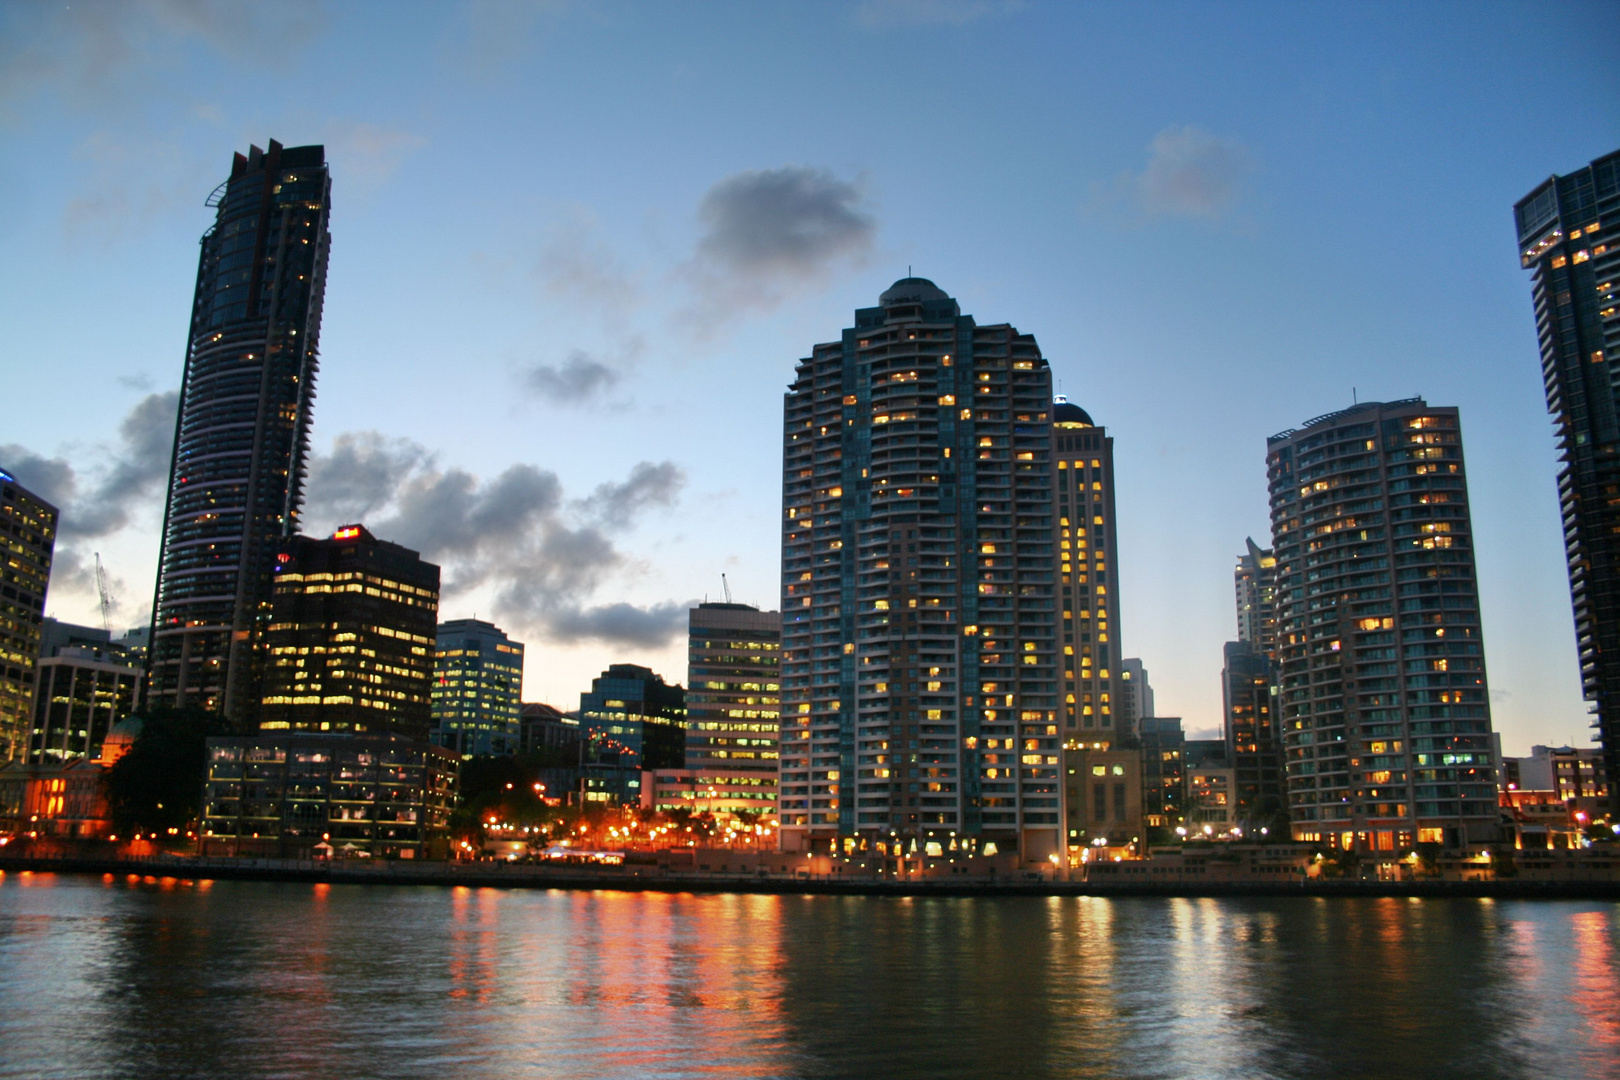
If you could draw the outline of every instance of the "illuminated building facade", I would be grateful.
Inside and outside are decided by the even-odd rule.
[[[685,766],[722,784],[730,774],[738,774],[741,789],[750,796],[749,806],[774,816],[777,771],[781,672],[780,663],[781,613],[764,612],[745,604],[705,602],[689,611],[689,652],[686,700],[687,720]]]
[[[1145,854],[1143,760],[1139,749],[1106,748],[1101,743],[1066,749],[1064,756],[1066,779],[1066,818],[1071,866],[1079,862],[1080,853],[1085,850],[1112,849],[1123,854]]]
[[[952,832],[981,854],[989,844],[1043,862],[1061,849],[1059,649],[1055,581],[1050,370],[1033,337],[1006,325],[980,326],[931,281],[910,277],[897,282],[835,342],[817,345],[799,365],[784,403],[783,664],[780,813],[784,851],[864,850],[903,839],[943,842]]]
[[[244,728],[256,721],[260,698],[258,665],[271,606],[275,560],[279,545],[297,532],[313,401],[328,250],[329,175],[322,146],[284,148],[272,140],[268,150],[235,156],[230,175],[207,202],[217,209],[215,224],[203,235],[164,518],[148,669],[150,704],[212,708]]]
[[[361,525],[342,526],[328,539],[295,536],[283,541],[276,557],[271,615],[264,638],[265,657],[259,726],[262,731],[393,733],[416,739],[427,738],[431,721],[430,695],[440,570],[405,547],[377,539]]]
[[[584,801],[641,805],[642,772],[684,768],[686,745],[686,692],[680,685],[669,686],[661,676],[642,666],[615,663],[594,680],[591,691],[581,694],[580,719],[585,735],[581,779]]]
[[[1129,716],[1120,709],[1119,680],[1122,658],[1119,634],[1119,582],[1115,518],[1113,439],[1081,408],[1059,395],[1054,401],[1052,419],[1055,468],[1063,679],[1063,735],[1068,739],[1124,745],[1132,738]]]
[[[434,741],[464,757],[517,754],[522,748],[522,686],[524,647],[496,626],[473,618],[448,621],[438,626],[432,695]]]
[[[1620,301],[1620,155],[1617,151],[1569,175],[1551,177],[1514,206],[1521,265],[1531,271],[1533,301],[1548,408],[1554,416],[1560,454],[1558,481],[1583,690],[1594,711],[1608,788],[1620,812]]]
[[[1158,829],[1173,829],[1183,824],[1185,815],[1185,735],[1181,719],[1173,717],[1142,717],[1138,722],[1138,736],[1142,761],[1143,814],[1145,825]]]
[[[1368,851],[1397,852],[1428,841],[1454,845],[1494,839],[1497,822],[1494,757],[1459,412],[1414,398],[1388,403],[1364,403],[1310,421],[1268,439],[1268,469],[1277,575],[1277,623],[1281,717],[1290,816],[1294,838]]]
[[[46,646],[41,652],[27,758],[34,765],[95,758],[100,754],[102,742],[114,724],[131,714],[137,704],[142,672],[129,664],[124,649],[111,643],[108,631],[57,624],[54,629],[69,641]]]
[[[425,742],[394,735],[314,734],[282,731],[250,737],[209,738],[201,840],[202,854],[298,857],[363,854],[385,858],[443,858],[448,852],[448,819],[455,802],[459,761],[453,753]]]
[[[1272,550],[1260,548],[1250,537],[1246,542],[1246,551],[1240,555],[1234,573],[1234,583],[1238,625],[1238,641],[1253,645],[1256,651],[1264,655],[1273,655],[1276,644],[1276,559]]]
[[[1240,823],[1264,827],[1286,815],[1287,802],[1283,779],[1283,749],[1275,702],[1276,689],[1272,661],[1248,641],[1225,643],[1222,677],[1225,753],[1234,773],[1234,810]]]
[[[10,474],[0,469],[0,548],[5,552],[0,564],[0,764],[27,753],[36,684],[36,666],[40,652],[45,603],[58,521],[58,509],[24,487]]]

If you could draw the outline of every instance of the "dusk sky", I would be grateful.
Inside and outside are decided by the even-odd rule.
[[[1232,569],[1248,535],[1268,545],[1265,436],[1353,402],[1416,396],[1462,409],[1494,720],[1509,754],[1538,742],[1587,744],[1554,473],[1527,277],[1516,261],[1511,205],[1552,172],[1569,172],[1620,146],[1620,4],[1133,4],[909,0],[798,4],[73,2],[0,2],[0,372],[0,466],[64,508],[49,614],[99,623],[90,568],[98,551],[113,577],[120,627],[148,620],[174,417],[206,198],[250,143],[326,144],[333,175],[332,238],[306,531],[357,520],[444,566],[442,616],[491,618],[529,646],[524,698],[569,707],[608,662],[639,662],[683,682],[685,609],[730,582],[737,599],[777,607],[783,393],[797,363],[910,267],[957,298],[966,314],[1035,334],[1061,388],[1115,437],[1124,653],[1146,663],[1159,711],[1207,738],[1220,725],[1221,644],[1235,636]]]

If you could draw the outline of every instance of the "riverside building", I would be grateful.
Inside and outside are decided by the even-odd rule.
[[[495,625],[475,619],[459,619],[438,625],[432,696],[434,741],[465,758],[487,755],[514,755],[522,750],[522,686],[524,647]]]
[[[96,758],[110,729],[136,709],[142,672],[131,664],[125,647],[112,641],[107,629],[76,626],[47,618],[37,673],[37,682],[27,759],[30,764],[59,764],[74,760]]]
[[[592,689],[580,696],[580,719],[585,735],[581,768],[583,801],[642,806],[642,773],[683,768],[686,748],[686,691],[679,685],[671,686],[652,670],[638,665],[614,664],[593,680]]]
[[[1521,265],[1531,271],[1533,301],[1545,390],[1560,446],[1558,480],[1583,690],[1593,708],[1613,810],[1620,813],[1620,388],[1620,182],[1620,153],[1616,151],[1566,176],[1552,176],[1514,206]]]
[[[704,602],[689,611],[689,652],[686,703],[687,729],[685,759],[688,769],[731,770],[776,774],[778,765],[781,617],[778,611],[763,612],[746,604]]]
[[[264,638],[265,660],[259,726],[262,731],[393,733],[416,739],[426,739],[431,719],[430,695],[440,570],[408,548],[377,539],[361,525],[341,526],[328,540],[298,536],[285,540],[276,556],[270,617]]]
[[[1293,838],[1375,852],[1401,851],[1417,843],[1462,844],[1496,839],[1495,767],[1459,412],[1414,398],[1387,403],[1365,403],[1311,420],[1268,439],[1268,470],[1277,572],[1277,622],[1281,718]]]
[[[1054,545],[1050,370],[1034,338],[1006,324],[980,326],[931,281],[910,277],[897,282],[835,342],[817,345],[799,365],[784,402],[783,655],[780,815],[784,851],[888,850],[893,844],[961,842],[977,853],[1019,851],[1026,860],[1045,862],[1062,850],[1060,795],[1061,709]]]
[[[12,475],[0,469],[0,545],[5,557],[0,562],[0,763],[27,755],[36,684],[36,668],[41,646],[46,592],[50,574],[59,510],[20,484]]]
[[[259,662],[271,606],[274,561],[281,541],[295,535],[304,482],[329,243],[330,180],[322,146],[284,147],[272,140],[267,150],[235,155],[229,177],[207,199],[217,218],[202,239],[173,455],[165,505],[148,671],[150,705],[213,708],[240,726],[251,726],[260,707]]]

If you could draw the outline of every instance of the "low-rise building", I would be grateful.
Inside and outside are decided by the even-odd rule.
[[[719,819],[734,819],[769,823],[776,808],[776,775],[755,770],[735,770],[699,768],[643,771],[641,779],[641,808],[657,812],[686,811],[696,814],[709,814]]]
[[[103,783],[105,770],[101,763],[81,758],[35,764],[16,759],[0,767],[0,836],[92,839],[106,837],[110,832],[108,806]]]
[[[1065,832],[1071,865],[1078,865],[1082,851],[1102,849],[1135,854],[1144,847],[1142,752],[1134,749],[1112,749],[1106,742],[1084,743],[1073,740],[1064,747],[1065,794],[1064,804]]]
[[[447,851],[449,814],[454,805],[459,761],[454,751],[399,736],[275,732],[252,736],[209,739],[201,847],[206,854],[306,857],[328,848],[333,854],[393,858],[442,857]]]

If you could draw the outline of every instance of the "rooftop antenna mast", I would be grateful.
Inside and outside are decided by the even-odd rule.
[[[732,604],[732,596],[726,576],[723,572],[722,577],[723,590],[725,598],[725,603]]]
[[[104,630],[111,632],[110,619],[110,612],[115,601],[110,592],[105,571],[98,552],[95,552],[95,578],[99,599],[100,612]]]

